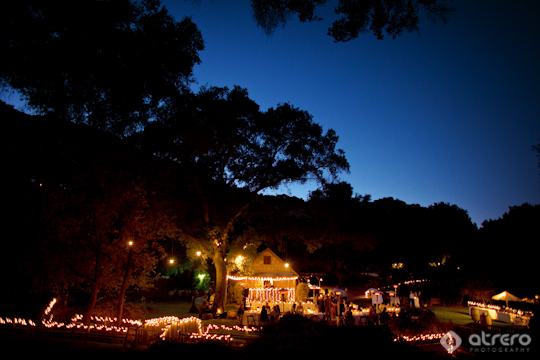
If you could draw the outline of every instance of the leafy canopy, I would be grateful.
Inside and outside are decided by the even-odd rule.
[[[59,117],[91,125],[123,135],[134,131],[151,119],[163,100],[185,89],[191,79],[193,65],[200,63],[198,52],[204,48],[202,37],[196,25],[188,17],[178,23],[157,0],[132,1],[128,0],[105,1],[91,0],[70,1],[66,0],[43,1],[33,0],[8,1],[0,14],[0,84],[4,90],[10,88],[17,90],[31,108],[45,114],[52,113]]]
[[[347,42],[355,39],[362,33],[370,32],[380,40],[386,35],[395,38],[405,32],[418,31],[419,15],[422,9],[433,21],[439,19],[445,22],[449,15],[453,12],[453,8],[447,5],[445,0],[340,0],[333,11],[341,17],[335,21],[328,31],[328,35],[332,37],[335,42]],[[316,13],[316,9],[326,4],[329,0],[251,0],[253,16],[258,25],[270,36],[278,26],[284,26],[290,18],[296,15],[301,22],[309,22],[323,20]]]
[[[241,187],[256,193],[262,190],[274,188],[288,182],[304,183],[309,180],[324,182],[336,178],[341,171],[348,171],[349,165],[342,150],[336,148],[338,137],[332,128],[324,133],[322,127],[314,121],[310,114],[287,103],[281,104],[264,112],[260,111],[258,105],[249,97],[246,89],[236,86],[232,89],[216,87],[202,88],[198,94],[183,95],[165,107],[159,120],[150,124],[139,137],[141,146],[150,147],[155,154],[161,157],[171,159],[189,168],[192,173],[204,175],[223,185]]]

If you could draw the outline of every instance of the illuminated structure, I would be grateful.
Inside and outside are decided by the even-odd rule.
[[[284,302],[295,300],[295,292],[298,275],[290,266],[271,250],[267,248],[258,254],[253,261],[253,275],[247,276],[236,276],[228,275],[228,280],[239,281],[244,287],[250,289],[246,301],[250,302],[255,301]]]

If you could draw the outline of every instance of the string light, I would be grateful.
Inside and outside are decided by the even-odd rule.
[[[129,319],[122,319],[123,326],[108,325],[108,323],[117,323],[117,318],[98,316],[92,316],[91,320],[95,324],[85,325],[79,322],[84,318],[81,314],[76,314],[69,323],[55,322],[52,311],[58,299],[53,298],[45,309],[42,324],[47,328],[81,329],[108,332],[126,333],[130,326],[139,326],[157,327],[161,329],[160,339],[174,341],[187,334],[190,339],[195,339],[211,341],[233,341],[233,334],[220,334],[210,333],[214,331],[236,331],[248,333],[259,331],[257,327],[240,326],[236,325],[231,327],[226,325],[208,324],[205,328],[201,319],[195,317],[181,318],[171,316],[149,319],[144,321]],[[410,336],[404,335],[395,337],[393,341],[422,342],[442,339],[447,333],[432,333]],[[0,318],[0,325],[37,326],[33,321],[21,318]],[[271,294],[281,294],[283,290],[270,288],[263,289],[249,289],[266,295]],[[479,306],[500,311],[500,306],[469,301],[468,306]],[[262,277],[251,278],[247,277],[237,277],[229,276],[235,280],[242,279],[267,279]],[[447,352],[452,353],[455,349],[451,345]],[[293,280],[297,278],[284,278]]]
[[[287,299],[294,300],[296,296],[294,287],[279,289],[281,288],[271,288],[258,287],[254,288],[249,288],[249,294],[247,299],[248,303],[257,300],[261,301],[278,302],[282,302],[282,295],[287,293]],[[296,281],[299,276],[283,277],[275,277],[253,276],[239,276],[227,275],[227,280],[242,281],[254,281],[259,282],[262,284],[267,281],[273,283],[277,281]]]
[[[411,284],[418,283],[428,282],[430,280],[424,279],[420,279],[422,280],[409,280],[402,283],[397,284],[399,285],[403,285],[401,284],[407,285]]]
[[[144,326],[151,327],[158,327],[161,331],[159,338],[163,340],[177,340],[184,335],[188,335],[190,339],[196,339],[218,341],[229,341],[233,340],[232,334],[212,334],[211,331],[216,330],[229,331],[252,332],[259,331],[257,327],[237,326],[230,327],[223,325],[219,326],[214,324],[209,324],[205,330],[202,320],[196,317],[180,318],[173,316],[167,316],[145,320],[143,324],[142,320],[122,319],[123,326],[109,325],[117,322],[117,318],[101,316],[91,316],[91,320],[94,324],[85,325],[80,322],[83,318],[83,315],[79,314],[74,315],[68,323],[54,321],[52,311],[57,301],[54,297],[45,310],[42,322],[43,326],[49,329],[79,329],[106,332],[128,333],[129,326],[136,327]],[[25,326],[37,326],[33,321],[20,318],[13,319],[0,317],[0,325],[13,324]]]
[[[107,323],[116,323],[117,319],[115,318],[99,316],[92,316],[91,320],[95,323],[90,325],[84,325],[79,322],[84,318],[79,313],[71,319],[71,323],[65,323],[53,321],[53,317],[52,310],[57,301],[54,297],[44,311],[44,316],[42,323],[45,327],[50,328],[80,329],[110,332],[126,333],[129,326],[138,326],[159,327],[161,330],[160,339],[173,341],[178,339],[181,335],[189,335],[189,339],[194,339],[210,341],[232,341],[234,337],[230,334],[214,334],[210,331],[236,331],[249,333],[259,331],[257,327],[240,326],[236,325],[231,327],[226,325],[208,324],[205,329],[201,319],[195,317],[181,318],[173,316],[168,316],[150,319],[144,321],[129,319],[122,319],[122,323],[128,326],[121,326],[107,325]],[[434,333],[430,334],[421,334],[413,336],[402,335],[394,338],[394,341],[421,342],[439,340],[445,336],[445,333]],[[13,319],[0,317],[0,324],[17,324],[23,326],[37,326],[33,321],[20,318]],[[273,289],[252,289],[255,290],[268,292],[273,291],[281,292],[281,290]],[[469,300],[469,305],[474,306],[480,304]],[[497,308],[491,304],[490,308]],[[453,348],[447,350],[451,353]]]
[[[394,342],[396,342],[402,340],[408,342],[426,341],[439,340],[447,334],[445,333],[433,333],[429,334],[421,334],[413,336],[409,336],[405,335],[394,338]]]
[[[14,319],[7,318],[3,319],[5,318],[0,317],[0,324],[4,325],[7,324],[16,324],[24,326],[36,326],[36,325],[32,320],[28,320],[21,318],[12,318]]]
[[[289,277],[266,277],[246,276],[237,276],[227,275],[227,279],[231,280],[244,281],[248,280],[255,281],[290,281],[297,280],[299,276]]]
[[[447,350],[448,354],[452,354],[456,349],[455,350],[454,346],[456,343],[455,339],[454,338],[450,332],[448,333],[447,334],[448,337],[446,343],[448,346]]]
[[[448,344],[449,346],[447,350],[448,354],[452,354],[456,349],[454,346],[455,342],[453,337],[452,337],[451,333],[433,333],[429,334],[421,334],[413,336],[408,336],[404,335],[399,337],[394,337],[394,342],[400,341],[413,342],[424,342],[443,339],[443,337],[448,336],[449,338]]]
[[[468,306],[473,306],[482,308],[486,308],[499,311],[500,309],[501,311],[501,307],[496,305],[482,303],[480,302],[468,301]]]
[[[263,301],[280,303],[284,301],[282,301],[282,295],[286,294],[288,299],[294,300],[296,295],[295,294],[295,288],[276,289],[278,288],[250,288],[247,300],[248,302],[259,301]]]
[[[57,301],[56,297],[55,299],[54,297],[50,302],[47,308],[45,309],[44,314],[46,316],[47,316],[52,312],[52,308],[53,308]]]
[[[468,306],[471,307],[477,307],[481,309],[485,309],[492,310],[499,312],[513,313],[519,315],[524,315],[524,311],[519,309],[515,309],[508,307],[503,308],[503,307],[496,305],[489,304],[478,302],[472,301],[468,301]],[[535,315],[531,312],[527,313],[531,316]]]

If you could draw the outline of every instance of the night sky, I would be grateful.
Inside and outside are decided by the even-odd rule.
[[[360,194],[370,194],[374,200],[388,196],[425,207],[440,201],[454,204],[468,211],[472,220],[480,226],[485,219],[498,219],[511,207],[525,202],[540,204],[540,171],[536,154],[530,148],[540,142],[540,21],[540,2],[533,0],[508,1],[480,0],[453,1],[456,11],[446,24],[439,21],[435,24],[424,17],[418,33],[407,33],[396,39],[377,40],[372,34],[365,34],[348,43],[335,43],[326,33],[336,15],[332,13],[337,1],[332,1],[318,13],[324,21],[303,24],[293,17],[284,28],[278,28],[270,38],[254,22],[248,1],[203,0],[194,2],[173,0],[163,2],[178,20],[188,14],[199,27],[207,45],[201,55],[202,63],[193,69],[199,85],[229,86],[237,85],[247,88],[250,97],[265,110],[285,101],[310,113],[325,129],[333,128],[340,137],[338,145],[344,150],[351,166],[350,174],[341,176]],[[311,187],[290,187],[287,194],[305,198]]]
[[[335,17],[332,11],[338,1],[332,1],[319,12],[324,21],[302,24],[295,17],[269,37],[253,21],[249,1],[213,0],[188,1],[171,0],[162,2],[178,20],[190,15],[200,29],[205,41],[205,50],[200,53],[202,64],[195,67],[196,88],[201,85],[232,87],[238,85],[247,89],[250,97],[264,110],[285,102],[307,111],[326,129],[333,128],[340,137],[338,146],[344,150],[351,167],[350,174],[343,174],[342,179],[350,183],[357,194],[371,194],[373,200],[389,197],[424,206],[439,202],[454,204],[466,210],[477,226],[487,219],[498,219],[512,206],[526,202],[540,204],[540,171],[536,154],[531,148],[540,142],[540,21],[540,0],[505,1],[485,0],[453,1],[456,11],[446,24],[423,19],[419,33],[407,33],[396,39],[378,40],[370,33],[346,43],[334,43],[327,30]],[[283,193],[304,198],[314,186],[284,188]]]

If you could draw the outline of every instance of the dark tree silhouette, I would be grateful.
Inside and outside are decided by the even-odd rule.
[[[141,289],[152,287],[155,274],[155,266],[164,255],[162,240],[177,238],[173,218],[164,188],[169,188],[167,169],[154,157],[141,154],[123,140],[111,134],[87,126],[48,117],[26,115],[0,103],[0,112],[9,136],[5,140],[8,174],[6,188],[10,189],[6,205],[11,211],[5,217],[8,233],[17,234],[17,240],[6,241],[3,248],[10,256],[9,261],[3,261],[1,269],[2,279],[15,297],[21,294],[50,294],[66,300],[68,294],[86,291],[90,294],[84,321],[88,321],[99,293],[105,297],[113,297],[118,294],[118,308],[122,308],[125,290],[132,286]],[[128,250],[128,240],[134,241],[133,246]]]
[[[316,258],[324,254],[327,260],[322,262],[326,271],[336,275],[338,288],[343,286],[345,278],[353,278],[366,268],[367,264],[362,261],[363,256],[377,246],[375,238],[364,216],[368,207],[364,197],[354,194],[350,184],[343,182],[331,184],[325,184],[322,188],[311,193],[307,206],[309,213],[313,216],[310,232],[318,234],[311,240],[317,242],[318,248],[314,254]]]
[[[186,87],[192,77],[192,67],[200,62],[198,51],[203,49],[202,35],[196,26],[188,17],[178,22],[160,4],[159,0],[146,0],[139,2],[126,0],[114,1],[83,0],[79,1],[58,0],[51,1],[22,0],[5,2],[0,17],[0,86],[17,90],[30,107],[42,113],[91,125],[122,135],[134,131],[148,120],[164,99],[177,93]]]
[[[538,165],[540,169],[540,143],[537,145],[532,147],[532,150],[536,152],[537,154],[537,156],[539,160]]]
[[[540,204],[533,205],[525,203],[518,206],[511,206],[507,212],[497,219],[484,221],[480,230],[478,240],[471,248],[474,253],[480,273],[487,275],[495,283],[498,291],[507,290],[511,292],[518,293],[523,297],[537,295],[532,293],[539,285],[538,277],[528,275],[537,272],[537,263],[538,259],[537,252],[533,250],[540,239]],[[530,293],[523,293],[526,289]]]
[[[141,148],[167,159],[173,160],[182,166],[192,185],[191,189],[199,209],[191,224],[185,226],[183,235],[189,249],[202,249],[205,256],[212,260],[216,269],[216,302],[221,308],[225,293],[226,257],[235,242],[245,239],[235,232],[235,227],[247,211],[257,194],[266,189],[276,188],[285,183],[304,183],[311,180],[322,182],[336,178],[341,171],[348,171],[349,165],[342,150],[336,148],[338,138],[333,130],[323,131],[322,127],[314,122],[310,114],[287,103],[260,113],[258,105],[249,98],[246,90],[236,86],[232,89],[214,87],[201,89],[198,94],[180,97],[166,108],[161,119],[153,123],[138,136]]]
[[[408,1],[396,0],[340,0],[334,11],[342,17],[334,22],[327,33],[337,42],[345,42],[356,39],[360,34],[370,32],[379,39],[383,39],[385,35],[395,38],[406,32],[418,31],[419,15],[423,10],[430,19],[446,22],[449,15],[453,13],[453,8],[446,4],[447,0],[412,0]],[[317,8],[327,3],[329,0],[302,0],[298,1],[282,0],[251,0],[253,15],[258,25],[270,36],[278,26],[283,26],[292,16],[297,15],[301,22],[308,22],[322,20],[316,13]]]

